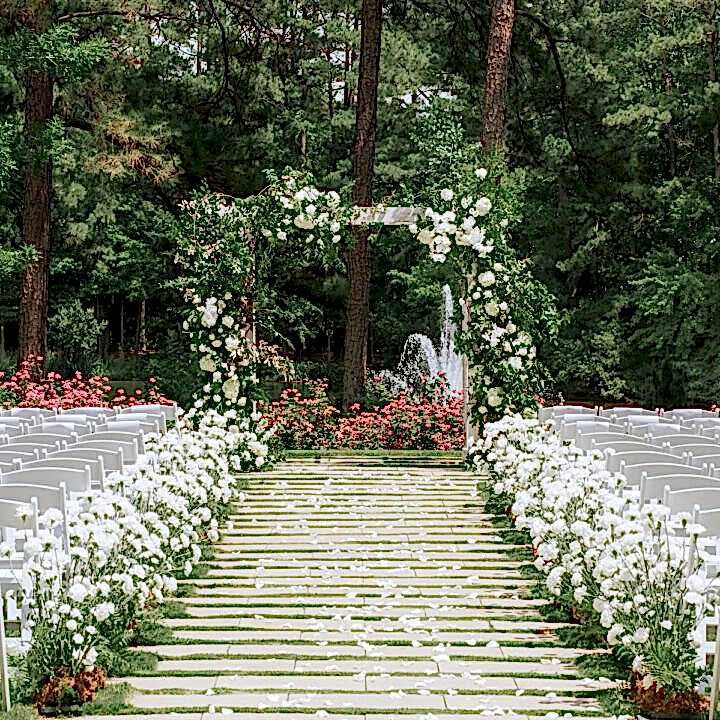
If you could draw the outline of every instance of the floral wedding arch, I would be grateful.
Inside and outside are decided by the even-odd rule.
[[[536,356],[536,343],[553,335],[558,322],[553,301],[546,288],[532,276],[528,261],[520,258],[509,243],[509,230],[520,221],[520,186],[499,160],[484,158],[478,145],[456,143],[455,156],[448,160],[447,147],[441,154],[446,163],[441,181],[428,186],[411,207],[397,208],[357,208],[344,205],[336,192],[317,189],[311,174],[293,171],[270,177],[270,183],[260,194],[239,200],[212,193],[201,193],[182,205],[177,261],[182,267],[190,309],[184,328],[190,335],[192,352],[206,380],[196,395],[196,409],[211,407],[251,416],[260,366],[269,366],[283,372],[287,364],[272,347],[255,337],[255,308],[262,305],[270,255],[292,257],[294,261],[339,266],[350,223],[406,224],[416,240],[427,246],[432,260],[451,264],[463,323],[456,344],[466,359],[465,388],[469,425],[481,432],[483,425],[506,415],[534,410],[545,373]],[[431,131],[436,138],[448,133],[439,114]]]

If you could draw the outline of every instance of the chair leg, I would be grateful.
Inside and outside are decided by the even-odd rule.
[[[718,687],[720,683],[720,609],[717,610],[716,617],[716,634],[715,651],[711,684],[711,689],[709,715],[709,720],[714,720],[718,698]]]
[[[0,592],[0,671],[2,674],[2,684],[3,706],[5,712],[9,712],[11,708],[11,703],[9,681],[5,627],[5,599]]]

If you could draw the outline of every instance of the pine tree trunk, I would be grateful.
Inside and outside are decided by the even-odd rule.
[[[363,0],[359,75],[358,86],[353,174],[354,179],[353,200],[358,207],[372,206],[372,185],[374,170],[377,116],[377,102],[380,62],[382,19],[382,0]],[[370,299],[371,257],[368,227],[352,226],[354,245],[347,253],[348,282],[347,320],[345,342],[344,369],[344,394],[343,403],[345,408],[358,401],[363,391],[367,362]]]
[[[714,3],[708,11],[708,26],[707,45],[708,79],[713,85],[717,80],[717,70],[715,57],[717,50],[717,32],[715,25],[716,8]],[[720,125],[715,121],[712,130],[714,178],[720,181]]]
[[[46,356],[47,347],[49,256],[52,183],[52,164],[49,158],[33,156],[33,149],[37,147],[38,135],[53,117],[53,79],[45,72],[28,72],[26,76],[25,113],[25,132],[26,146],[30,155],[25,172],[23,195],[23,243],[36,249],[37,258],[23,270],[21,281],[20,307],[19,354],[21,359],[31,356]]]
[[[502,145],[508,99],[508,81],[513,30],[516,13],[514,0],[494,0],[492,8],[490,21],[483,109],[483,124],[482,145],[489,152],[500,149]]]

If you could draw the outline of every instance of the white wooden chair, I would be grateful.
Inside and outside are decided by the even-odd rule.
[[[104,468],[105,472],[116,471],[120,471],[123,469],[122,454],[121,450],[109,450],[98,448],[84,448],[74,445],[66,450],[58,451],[47,454],[47,459],[60,458],[94,460],[101,460]]]
[[[178,416],[178,408],[176,403],[171,405],[161,404],[152,404],[138,405],[124,408],[119,411],[119,415],[148,412],[153,413],[162,413],[165,417],[167,421],[172,420],[176,420]],[[556,406],[553,408],[542,408],[540,412],[541,420],[545,421],[546,418],[542,417],[543,411],[552,410],[570,406]],[[583,408],[582,412],[589,412],[597,414],[597,408]],[[579,408],[582,406],[574,406]],[[554,416],[552,412],[550,416]]]
[[[142,432],[146,434],[161,432],[161,422],[159,418],[152,421],[130,420],[123,420],[118,417],[107,422],[107,432],[130,432],[135,433]]]
[[[14,502],[29,504],[41,515],[50,509],[58,509],[63,515],[62,535],[63,545],[66,552],[70,547],[69,542],[67,508],[67,492],[65,484],[61,483],[57,486],[16,483],[0,483],[0,500],[6,500]]]
[[[38,453],[41,458],[43,453],[55,450],[62,449],[62,446],[66,444],[64,437],[61,443],[54,441],[48,442],[44,440],[39,441],[36,435],[32,441],[27,441],[27,436],[23,436],[23,438],[19,438],[17,442],[13,441],[0,447],[0,450],[4,453]]]
[[[44,446],[54,449],[64,449],[69,440],[74,440],[76,436],[60,435],[56,433],[34,433],[31,435],[24,435],[20,437],[11,439],[8,445],[10,447],[14,447],[18,445],[39,447]]]
[[[603,408],[600,413],[602,416],[610,418],[613,417],[620,419],[630,416],[636,416],[640,415],[649,416],[654,416],[658,414],[657,410],[653,411],[641,408],[615,407],[611,407],[609,408]]]
[[[646,438],[649,437],[654,438],[670,436],[683,434],[687,434],[688,428],[682,425],[673,423],[660,423],[646,426],[644,433]]]
[[[0,420],[7,417],[23,418],[35,422],[39,422],[40,420],[54,417],[57,413],[53,410],[41,408],[13,408],[0,413]]]
[[[41,426],[44,432],[54,432],[53,428],[66,428],[71,430],[80,434],[94,431],[95,427],[99,424],[97,420],[92,418],[84,418],[80,416],[70,416],[66,417],[58,416],[58,418],[50,422],[44,422]]]
[[[621,467],[624,465],[634,465],[652,463],[656,463],[675,462],[672,454],[650,450],[636,451],[609,453],[606,450],[606,462],[609,470],[617,472],[622,472]]]
[[[26,428],[24,426],[20,426],[0,425],[0,434],[5,438],[4,442],[9,442],[9,439],[12,438],[23,436],[25,433]]]
[[[108,418],[114,417],[118,414],[114,408],[106,407],[80,407],[60,411],[58,418],[60,421],[75,416],[86,418],[91,418],[99,422],[103,422]]]
[[[141,431],[108,430],[81,437],[79,442],[91,440],[107,440],[126,443],[136,443],[138,450],[138,454],[145,454],[144,437],[144,433]]]
[[[669,492],[681,490],[695,490],[701,488],[711,488],[716,486],[720,490],[720,480],[703,475],[664,475],[648,477],[646,473],[642,473],[640,481],[640,506],[644,505],[650,499],[661,500],[664,496],[667,487]]]
[[[697,468],[677,462],[670,462],[660,463],[657,462],[653,463],[645,463],[634,465],[624,464],[622,468],[622,473],[626,478],[629,484],[639,486],[643,473],[650,477],[654,477],[666,475],[691,476],[696,476],[700,475],[709,476],[708,474]]]
[[[718,446],[714,444],[702,443],[697,444],[679,445],[673,446],[669,444],[663,446],[665,451],[679,457],[684,457],[691,453],[693,457],[698,456],[704,452],[708,454],[718,454]]]
[[[17,484],[44,485],[57,488],[63,483],[68,493],[88,493],[92,488],[91,473],[89,467],[82,469],[55,467],[38,467],[29,469],[23,469],[0,475],[0,484]]]
[[[67,468],[84,471],[87,467],[90,472],[91,482],[103,492],[105,489],[105,470],[102,459],[87,459],[64,457],[60,457],[53,455],[44,459],[28,462],[18,462],[12,470],[28,470],[36,468]]]
[[[681,408],[663,412],[663,416],[682,421],[709,418],[718,418],[718,412],[709,411],[699,408]]]
[[[28,437],[31,438],[35,435],[51,434],[64,436],[66,439],[77,435],[92,431],[90,426],[68,423],[53,422],[51,423],[35,426],[29,430]]]
[[[0,428],[10,427],[15,428],[21,428],[25,433],[27,429],[35,424],[34,420],[23,417],[2,416],[0,419]]]
[[[564,415],[571,414],[582,414],[597,415],[598,408],[590,408],[585,406],[575,405],[560,405],[558,406],[544,407],[539,410],[539,418],[541,422],[545,422],[552,418],[556,419]],[[135,406],[124,410],[121,412],[140,412],[134,408],[147,407],[145,406]],[[162,406],[157,405],[148,407],[158,408],[173,407],[176,414],[176,406]]]
[[[120,452],[123,465],[132,464],[137,462],[139,455],[138,443],[135,438],[129,441],[110,439],[97,438],[90,435],[87,439],[82,439],[70,447],[69,450],[80,449],[89,449],[106,450],[116,452]]]
[[[156,424],[158,427],[158,432],[165,433],[167,429],[166,417],[164,413],[147,411],[143,413],[138,411],[131,413],[121,413],[116,417],[110,420],[110,424],[122,422],[140,422]]]
[[[627,439],[623,441],[613,441],[598,443],[593,441],[592,450],[599,450],[605,452],[609,450],[616,453],[631,452],[652,452],[655,448],[651,445],[638,440],[634,442]]]
[[[7,463],[12,464],[17,460],[28,462],[35,460],[40,459],[40,452],[34,452],[32,453],[28,452],[8,451],[0,450],[0,463]]]
[[[577,436],[577,431],[587,428],[606,427],[610,425],[610,421],[590,414],[584,415],[573,414],[559,417],[556,427],[556,431],[563,440],[574,440]]]
[[[694,434],[684,433],[657,438],[657,442],[671,447],[694,444],[715,446],[720,451],[720,444],[714,443],[714,441],[709,438]]]
[[[591,449],[593,443],[620,442],[627,442],[630,437],[626,434],[612,431],[604,432],[586,432],[584,426],[577,429],[576,445],[581,448],[587,450]]]
[[[691,512],[697,507],[699,511],[720,508],[720,482],[716,487],[707,487],[685,490],[671,490],[669,486],[666,486],[663,496],[663,503],[669,507],[672,513]]]

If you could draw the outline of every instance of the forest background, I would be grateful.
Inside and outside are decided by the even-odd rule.
[[[62,371],[107,372],[119,383],[156,376],[167,394],[182,401],[192,385],[181,327],[184,303],[176,278],[174,228],[180,202],[202,187],[240,197],[258,192],[266,184],[265,170],[291,166],[312,171],[321,186],[350,197],[357,91],[360,3],[341,0],[224,0],[93,3],[35,0],[31,15],[21,0],[0,0],[0,366],[10,369],[17,360],[22,269],[34,254],[23,241],[33,217],[23,207],[29,166],[52,176],[48,303],[48,366]],[[720,285],[720,192],[720,84],[717,79],[717,4],[696,0],[540,1],[515,4],[505,136],[506,156],[514,178],[524,185],[524,221],[514,234],[514,244],[557,298],[564,317],[558,341],[540,349],[560,392],[569,399],[641,402],[650,406],[710,404],[720,396]],[[413,137],[418,111],[437,95],[455,98],[451,105],[470,137],[480,137],[491,2],[460,0],[389,0],[385,3],[379,85],[374,200],[420,188],[428,166]],[[438,336],[444,271],[404,229],[382,228],[372,238],[369,357],[371,368],[393,367],[410,332]],[[346,273],[297,265],[290,259],[274,268],[272,339],[299,363],[299,376],[329,377],[332,391],[341,394],[347,291]],[[53,115],[40,134],[28,135],[28,92],[34,92],[32,110]]]

